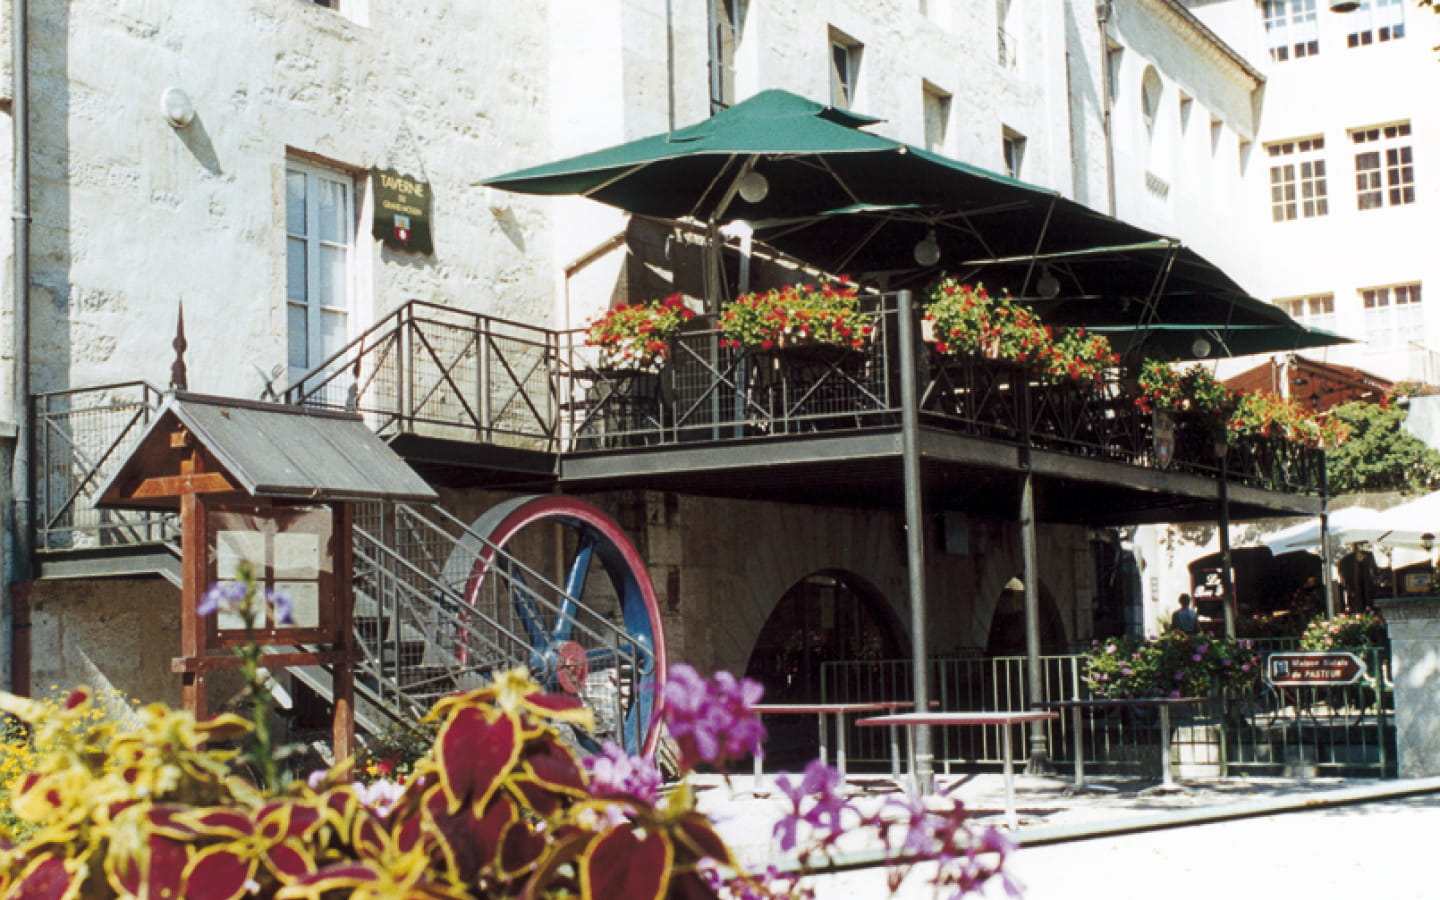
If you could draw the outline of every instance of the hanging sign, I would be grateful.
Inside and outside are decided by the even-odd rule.
[[[387,246],[402,251],[426,254],[434,254],[430,228],[431,218],[431,184],[401,174],[396,170],[372,168],[371,177],[374,193],[374,212],[372,235]]]
[[[1331,686],[1353,684],[1366,674],[1366,664],[1351,652],[1323,652],[1313,651],[1272,653],[1266,659],[1265,678],[1271,684],[1277,686]]]

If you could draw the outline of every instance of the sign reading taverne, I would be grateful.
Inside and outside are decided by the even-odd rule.
[[[371,177],[375,199],[372,232],[374,237],[393,249],[432,255],[433,247],[430,228],[431,214],[431,188],[429,183],[400,174],[396,170],[372,168]]]

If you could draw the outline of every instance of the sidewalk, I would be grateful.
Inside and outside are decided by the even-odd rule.
[[[1020,827],[1012,834],[1022,846],[1086,839],[1104,835],[1164,828],[1416,794],[1440,792],[1440,779],[1403,780],[1253,777],[1179,781],[1185,791],[1146,792],[1159,783],[1159,779],[1109,775],[1087,780],[1087,791],[1072,795],[1065,791],[1071,784],[1069,777],[1016,775],[1015,792]],[[754,796],[750,776],[734,776],[728,786],[720,777],[697,778],[700,808],[716,821],[718,830],[744,864],[754,866],[785,863],[770,835],[786,807],[785,799],[773,792],[773,776],[767,775],[761,782],[771,793]],[[987,774],[939,777],[937,786],[961,798],[980,824],[1004,827],[1004,796],[1003,775]],[[868,812],[897,794],[889,778],[852,777],[852,798]],[[877,848],[852,841],[842,845],[842,852],[858,861],[871,857]]]

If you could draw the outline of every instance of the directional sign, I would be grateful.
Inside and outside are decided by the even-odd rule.
[[[1265,672],[1266,679],[1274,686],[1331,686],[1353,684],[1365,675],[1366,664],[1351,652],[1283,652],[1270,654],[1267,658]]]

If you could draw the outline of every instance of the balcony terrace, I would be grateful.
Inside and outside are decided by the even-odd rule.
[[[603,370],[580,332],[554,332],[412,301],[286,392],[285,402],[358,410],[412,462],[440,484],[561,487],[570,491],[627,488],[858,506],[899,506],[901,493],[902,371],[897,294],[873,302],[873,337],[862,351],[809,346],[753,355],[724,345],[709,318],[698,317],[674,344],[669,363],[657,374]],[[946,509],[1010,509],[1022,472],[1039,478],[1039,518],[1099,525],[1214,519],[1223,482],[1233,517],[1318,513],[1324,478],[1323,451],[1273,438],[1235,439],[1224,456],[1181,423],[1168,465],[1157,459],[1152,421],[1114,372],[1099,384],[1044,383],[1023,365],[993,360],[943,357],[924,345],[916,348],[916,409],[926,498]]]

